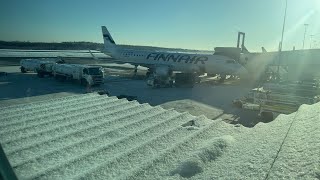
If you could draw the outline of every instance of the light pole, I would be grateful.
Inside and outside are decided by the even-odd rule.
[[[285,25],[286,21],[287,7],[287,0],[286,0],[285,7],[284,17],[282,31],[281,40],[279,46],[280,46],[279,49],[279,57],[277,71],[278,76],[280,76],[279,74],[280,68],[280,64],[281,58],[282,52],[281,54],[282,48],[283,40]]]
[[[304,24],[305,28],[303,41],[303,45],[302,49],[304,49],[305,39],[307,28],[309,24]]]
[[[282,32],[280,44],[279,50],[281,53],[282,49],[283,40],[285,25],[286,21],[287,7],[287,0],[284,2],[286,2],[285,7],[284,19],[283,23]]]
[[[312,44],[313,36],[315,35],[310,35],[310,49],[312,48]]]

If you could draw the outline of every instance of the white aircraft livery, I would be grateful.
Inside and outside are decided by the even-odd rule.
[[[140,50],[136,48],[134,49],[130,49],[122,47],[116,44],[106,27],[102,26],[103,39],[104,39],[105,53],[111,56],[119,62],[124,63],[129,63],[137,66],[140,65],[149,68],[149,73],[153,73],[165,75],[170,76],[170,72],[175,71],[179,71],[185,73],[193,73],[201,74],[206,73],[210,74],[231,75],[236,75],[247,74],[246,69],[240,64],[233,59],[229,57],[221,55],[209,54],[200,54],[180,52],[160,51],[145,50],[143,49]]]

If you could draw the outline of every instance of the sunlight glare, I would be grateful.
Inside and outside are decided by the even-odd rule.
[[[313,6],[315,11],[320,12],[320,0],[313,0]]]

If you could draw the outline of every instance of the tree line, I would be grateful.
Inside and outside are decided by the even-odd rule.
[[[101,50],[103,49],[103,45],[102,43],[84,42],[41,42],[11,41],[0,41],[0,49],[17,49],[36,50],[84,50],[88,49],[95,50]]]
[[[34,50],[90,50],[96,50],[100,51],[104,49],[104,44],[102,43],[88,42],[79,41],[81,42],[39,42],[19,41],[0,41],[0,49],[13,49]],[[118,45],[124,48],[131,49],[140,49],[154,51],[162,50],[175,51],[192,51],[196,53],[199,52],[209,52],[211,51],[193,50],[177,48],[170,48],[158,47],[146,46],[124,45]]]

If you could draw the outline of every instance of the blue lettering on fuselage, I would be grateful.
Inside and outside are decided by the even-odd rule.
[[[147,60],[152,59],[156,61],[162,60],[163,61],[168,61],[172,60],[173,62],[182,63],[190,63],[197,64],[200,62],[202,63],[200,64],[205,64],[206,61],[208,61],[208,57],[206,56],[202,56],[183,54],[173,54],[155,53],[149,53],[146,58]]]
[[[167,57],[167,61],[170,61],[172,59],[173,62],[175,62],[179,59],[180,55],[176,55],[176,56],[173,54],[169,54]]]
[[[188,55],[183,55],[179,58],[178,62],[184,61],[185,63],[189,63],[188,62],[190,58],[190,56]]]
[[[169,57],[164,55],[165,54],[160,54],[158,58],[157,57],[158,62],[161,58],[163,61],[167,61],[167,57]]]

